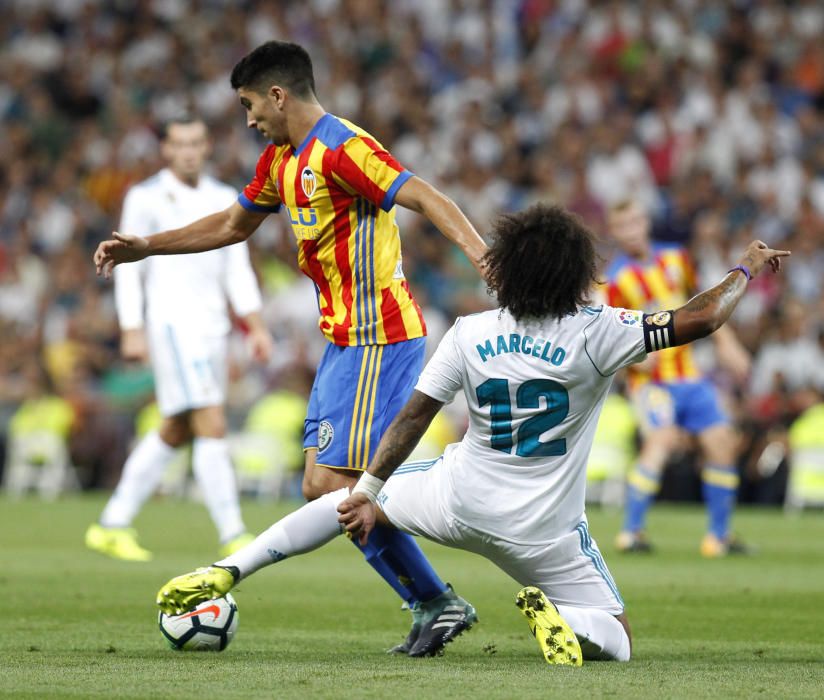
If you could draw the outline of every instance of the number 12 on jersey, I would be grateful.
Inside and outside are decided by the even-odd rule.
[[[490,404],[491,432],[491,448],[510,454],[514,443],[516,447],[516,455],[524,457],[549,456],[559,456],[566,453],[566,440],[561,438],[545,442],[538,440],[542,434],[561,423],[568,416],[569,406],[568,391],[558,382],[547,379],[537,379],[526,381],[518,386],[516,392],[516,407],[522,409],[539,409],[542,396],[546,403],[546,408],[524,421],[517,432],[517,439],[513,441],[512,420],[512,407],[509,380],[500,378],[489,378],[475,389],[480,407]]]

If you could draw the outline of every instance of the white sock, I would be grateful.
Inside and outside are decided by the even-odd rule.
[[[144,503],[157,487],[167,467],[175,454],[175,449],[164,442],[155,430],[143,438],[128,457],[118,484],[102,513],[100,523],[103,527],[122,528],[130,526],[134,518]]]
[[[236,478],[230,456],[228,441],[224,438],[195,437],[193,444],[193,472],[210,515],[218,531],[220,543],[224,543],[246,531],[241,515]]]
[[[251,543],[237,552],[215,563],[220,566],[234,566],[240,571],[240,578],[245,578],[259,569],[282,560],[289,556],[306,553],[327,543],[341,532],[338,517],[337,507],[351,492],[345,487],[310,502],[281,519],[260,535]]]
[[[581,643],[584,659],[629,661],[631,651],[629,638],[622,624],[612,615],[602,610],[562,605],[557,605],[558,611],[567,622],[575,633]]]

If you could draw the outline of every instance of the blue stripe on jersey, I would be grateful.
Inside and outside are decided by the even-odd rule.
[[[361,262],[363,258],[361,251],[363,216],[362,210],[363,206],[363,200],[359,197],[356,203],[356,226],[354,234],[354,264],[353,269],[354,285],[357,295],[357,304],[353,304],[357,311],[358,319],[356,330],[359,344],[365,344],[364,329],[366,325],[366,313],[365,304],[362,304],[363,294],[363,275],[361,271]]]
[[[368,245],[369,285],[370,286],[369,295],[367,299],[371,305],[372,316],[373,322],[370,329],[370,342],[376,343],[376,323],[378,316],[376,305],[376,282],[374,261],[375,255],[375,228],[377,213],[373,205],[369,205],[366,210],[369,214],[368,227]]]
[[[281,203],[273,206],[264,206],[251,201],[242,193],[238,195],[237,201],[243,208],[249,211],[264,213],[277,213],[281,208]]]
[[[404,170],[396,177],[392,184],[386,192],[380,205],[381,209],[388,212],[394,206],[397,193],[403,184],[409,179],[415,175],[408,170]]]
[[[356,136],[356,132],[348,127],[332,114],[326,113],[316,123],[302,142],[295,151],[295,155],[299,155],[302,151],[310,142],[313,138],[317,138],[327,149],[334,150],[347,141],[351,137]]]
[[[612,578],[600,553],[593,545],[585,522],[580,522],[576,528],[581,540],[581,548],[583,553],[591,559],[596,569],[605,581],[621,605],[623,606],[624,602],[613,579]]]

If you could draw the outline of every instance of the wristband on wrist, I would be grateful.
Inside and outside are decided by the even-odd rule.
[[[362,493],[374,504],[380,491],[386,482],[366,472],[364,472],[359,479],[352,491],[352,494],[358,493]]]
[[[752,276],[749,269],[746,265],[740,264],[727,271],[730,273],[737,271],[741,271],[746,277],[748,281],[752,280]]]

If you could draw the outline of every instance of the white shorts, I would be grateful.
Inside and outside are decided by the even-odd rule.
[[[624,603],[594,539],[590,536],[585,519],[571,532],[544,544],[517,544],[473,528],[470,523],[462,523],[451,514],[450,506],[451,488],[443,458],[434,461],[403,464],[383,487],[377,502],[392,524],[408,533],[421,536],[443,545],[473,552],[486,557],[523,586],[537,586],[556,604],[599,609],[614,615],[623,613]]]
[[[148,329],[148,339],[155,382],[156,399],[162,416],[172,416],[191,409],[223,404],[225,400],[225,390],[227,378],[227,335],[206,335],[197,331],[167,324],[159,324]]]

